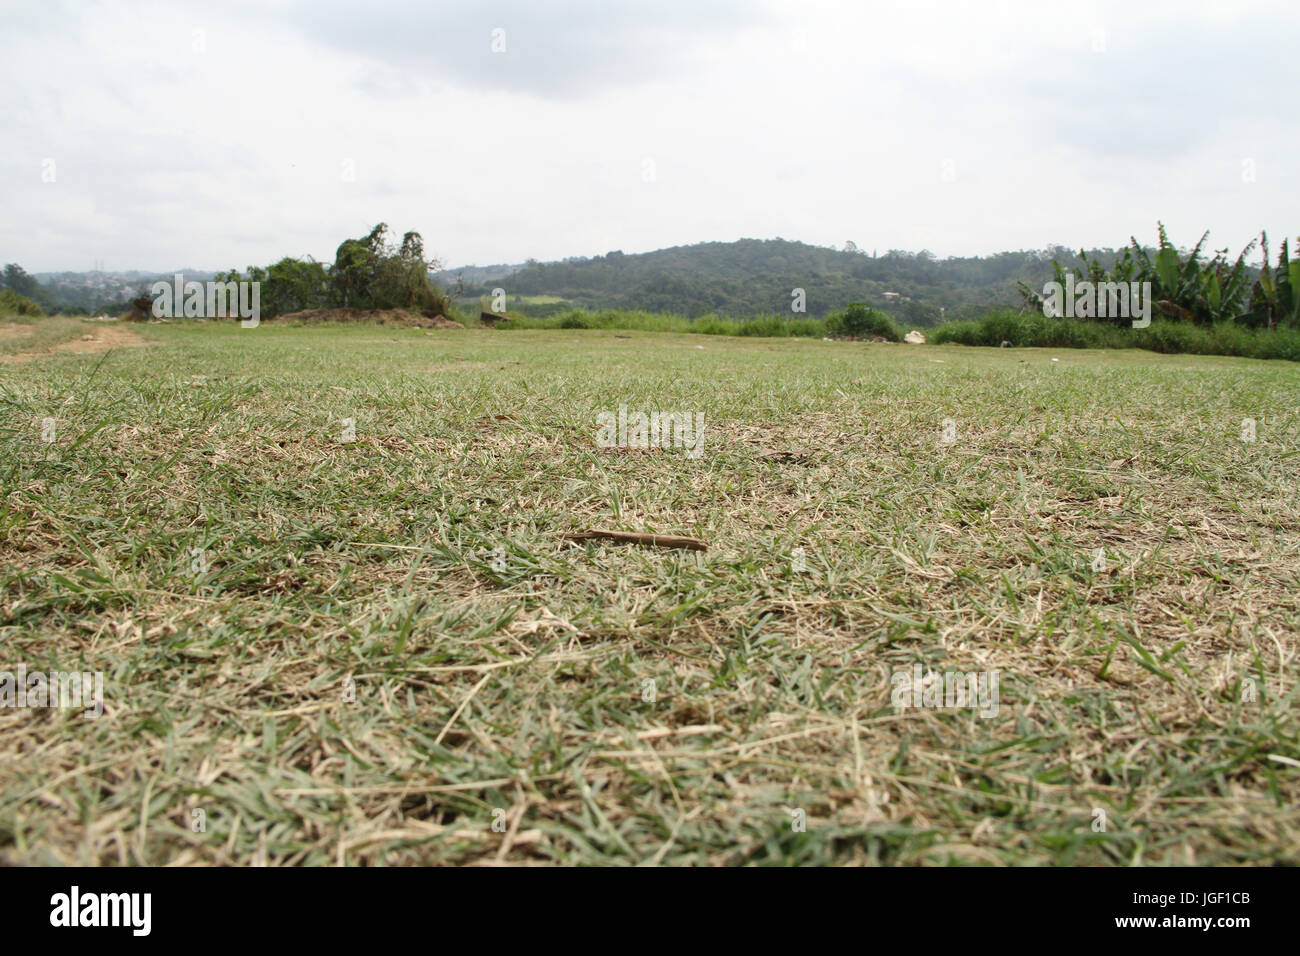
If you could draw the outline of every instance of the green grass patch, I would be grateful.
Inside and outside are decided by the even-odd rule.
[[[579,309],[569,309],[561,314],[541,316],[511,313],[511,321],[502,328],[521,329],[591,329],[738,336],[819,338],[826,335],[826,323],[820,319],[774,315],[758,316],[743,319],[707,315],[695,318],[667,313],[655,313],[631,310],[605,310],[596,312]]]

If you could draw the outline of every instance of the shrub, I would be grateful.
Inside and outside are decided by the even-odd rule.
[[[953,344],[997,347],[1004,341],[1015,347],[1067,348],[1138,348],[1169,354],[1181,353],[1300,360],[1300,330],[1286,328],[1252,329],[1228,322],[1204,325],[1160,319],[1155,320],[1146,329],[1104,324],[1093,321],[1045,317],[1038,313],[992,312],[977,321],[949,323],[936,330],[932,338],[934,344]]]
[[[18,294],[9,289],[1,289],[0,294],[0,314],[39,317],[44,316],[44,311],[40,305],[28,298]]]
[[[825,321],[825,330],[832,336],[859,338],[878,336],[896,343],[902,339],[902,332],[890,316],[882,311],[874,309],[861,302],[851,304],[841,312],[831,314]]]

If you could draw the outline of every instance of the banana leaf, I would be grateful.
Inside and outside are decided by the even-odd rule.
[[[1179,287],[1179,259],[1177,250],[1171,247],[1163,247],[1157,252],[1156,261],[1156,270],[1162,292],[1167,298],[1174,298],[1177,294]]]

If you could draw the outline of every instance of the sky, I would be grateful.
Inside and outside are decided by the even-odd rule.
[[[451,266],[637,252],[696,242],[778,237],[829,246],[930,251],[943,258],[1049,246],[1114,247],[1135,236],[1152,243],[1161,219],[1177,244],[1190,246],[1209,228],[1211,247],[1237,251],[1266,228],[1274,245],[1300,234],[1300,3],[1259,0],[820,2],[816,0],[551,0],[90,3],[0,0],[0,258],[30,271],[225,269],[308,255],[330,262],[339,243],[385,221],[396,236],[417,229],[429,255]]]

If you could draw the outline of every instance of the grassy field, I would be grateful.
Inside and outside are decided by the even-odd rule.
[[[1067,864],[1300,864],[1300,770],[1295,673],[1300,617],[1300,367],[1286,363],[1143,353],[923,347],[608,331],[470,331],[173,323],[139,328],[148,346],[0,364],[0,668],[103,671],[105,714],[93,720],[72,709],[0,708],[0,862],[12,864]],[[620,409],[703,413],[703,450],[599,448],[596,415]],[[997,675],[996,707],[898,705],[896,678],[922,670]],[[700,536],[704,553],[563,540],[593,527]]]

